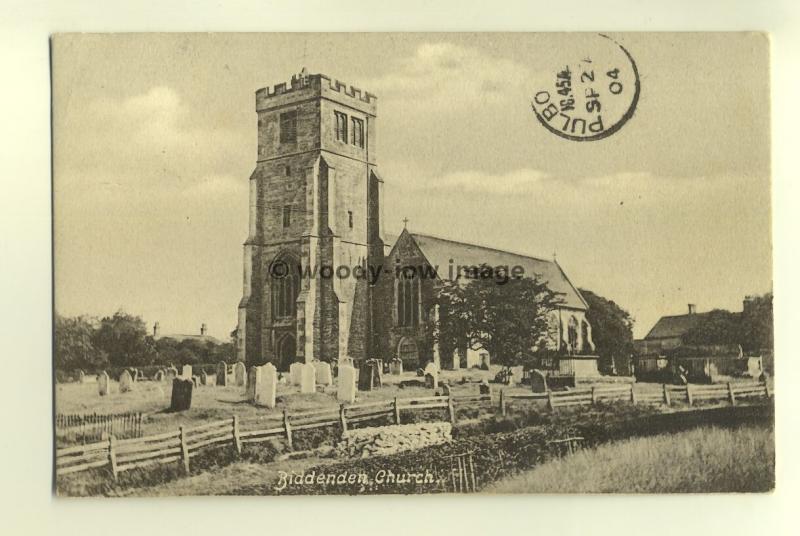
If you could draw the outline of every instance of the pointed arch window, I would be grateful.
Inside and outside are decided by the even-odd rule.
[[[420,296],[420,279],[415,275],[401,275],[396,282],[396,309],[397,325],[402,326],[419,326]]]
[[[299,274],[299,265],[297,261],[288,256],[278,257],[270,271],[271,283],[271,310],[273,319],[290,319],[296,317],[296,301],[299,294],[300,287]]]

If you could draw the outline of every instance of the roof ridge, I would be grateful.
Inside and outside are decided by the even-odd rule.
[[[501,253],[514,255],[542,262],[554,263],[554,261],[531,255],[508,250],[504,250],[480,244],[470,243],[423,233],[419,233],[408,231],[414,237],[420,236],[448,242],[464,246],[478,247],[486,250]]]

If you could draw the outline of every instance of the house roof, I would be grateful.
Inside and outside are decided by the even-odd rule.
[[[664,338],[673,338],[680,337],[698,324],[698,322],[706,316],[706,313],[695,313],[691,314],[687,314],[661,317],[645,337],[645,340]]]
[[[535,274],[545,281],[551,290],[562,295],[564,301],[563,306],[586,310],[588,306],[579,292],[572,284],[557,262],[468,243],[416,233],[410,233],[412,237],[431,265],[435,267],[440,278],[447,279],[452,258],[452,266],[477,266],[484,264],[491,266],[521,266],[527,276]],[[394,244],[398,237],[387,235],[386,242]]]
[[[168,338],[176,340],[178,342],[185,340],[195,340],[201,342],[211,342],[216,345],[223,344],[220,340],[212,336],[208,335],[184,334],[164,334],[159,336],[155,339],[163,339]]]

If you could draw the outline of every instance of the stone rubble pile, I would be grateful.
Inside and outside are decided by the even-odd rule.
[[[447,442],[452,439],[452,425],[447,422],[436,422],[363,428],[348,431],[347,437],[336,445],[338,455],[344,457],[358,457],[365,458],[371,456],[392,454],[404,451],[417,449],[428,446]]]

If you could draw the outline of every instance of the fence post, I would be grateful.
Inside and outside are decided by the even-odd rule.
[[[189,452],[184,427],[182,424],[179,428],[179,434],[181,449],[181,460],[183,464],[185,472],[188,475],[190,472]]]
[[[505,417],[507,413],[506,401],[503,388],[502,390],[501,388],[499,398],[500,410],[501,416]]]
[[[688,403],[691,407],[693,404],[693,400],[690,387],[692,385],[687,383],[686,386],[687,397]]]
[[[554,406],[552,391],[548,390],[547,393],[547,406],[550,411],[555,411],[555,404]]]
[[[670,396],[669,391],[666,384],[662,384],[664,404],[668,406],[668,408],[671,404]]]
[[[111,468],[112,474],[115,481],[117,481],[117,476],[118,474],[116,458],[115,447],[116,440],[114,435],[109,435],[108,441],[109,457],[109,461]]]
[[[768,383],[766,379],[764,381],[764,385],[765,395],[768,399],[771,395]]]
[[[393,406],[395,423],[397,425],[401,424],[400,412],[398,404],[398,399],[399,398],[395,397],[393,402]]]
[[[596,395],[596,388],[597,387],[593,386],[591,388],[591,404],[592,406],[596,405],[597,400]]]
[[[455,412],[452,395],[448,395],[448,409],[449,419],[451,424],[455,424],[456,419]]]
[[[288,410],[285,409],[283,413],[283,417],[285,432],[288,448],[289,450],[293,450],[293,445],[291,427],[291,423],[290,425]]]
[[[632,405],[636,405],[636,398],[635,394],[634,385],[632,382],[630,385],[630,401]]]
[[[237,414],[232,417],[232,429],[233,445],[237,453],[237,455],[241,455],[242,448],[241,445],[241,441],[239,431],[239,419]]]
[[[344,404],[340,404],[340,409],[339,414],[340,412],[341,435],[342,439],[346,438],[347,432],[346,409]],[[396,397],[395,399],[395,410],[396,408]]]
[[[728,395],[731,405],[734,406],[736,405],[736,401],[734,392],[732,386],[731,382],[727,382]]]

